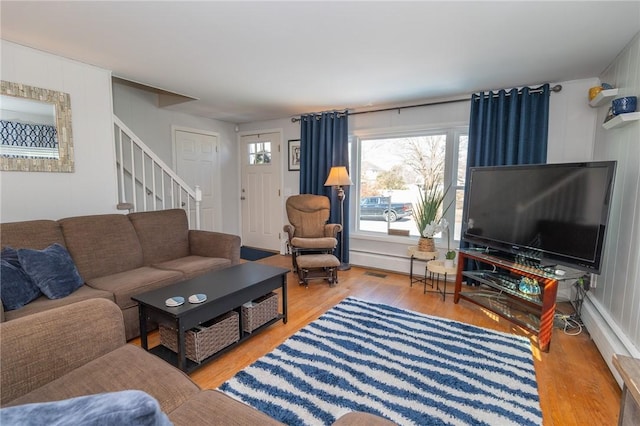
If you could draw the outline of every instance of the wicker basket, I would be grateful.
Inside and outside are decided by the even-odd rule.
[[[278,316],[278,298],[277,294],[272,292],[251,302],[251,307],[246,304],[242,306],[242,327],[245,332],[250,333],[262,325]]]
[[[435,245],[433,238],[420,237],[419,240],[418,250],[420,251],[427,252],[436,252]]]
[[[239,340],[239,321],[237,312],[231,311],[190,330],[186,331],[185,336],[185,351],[186,357],[198,363],[229,345]],[[161,344],[177,353],[177,336],[175,330],[161,324],[159,328]]]

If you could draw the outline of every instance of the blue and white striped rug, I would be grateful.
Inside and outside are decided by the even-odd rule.
[[[541,425],[542,419],[529,339],[354,298],[347,298],[288,339],[284,343],[220,386],[220,390],[284,423],[291,425],[328,425],[344,414],[353,411],[367,411],[385,417],[401,425]]]

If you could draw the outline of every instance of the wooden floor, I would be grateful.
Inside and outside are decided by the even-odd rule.
[[[353,267],[348,271],[339,272],[339,284],[331,289],[326,281],[317,280],[311,282],[308,288],[298,285],[297,276],[290,272],[288,276],[288,324],[277,323],[222,356],[190,374],[191,378],[203,388],[216,388],[236,373],[273,349],[294,333],[346,297],[351,296],[472,324],[500,331],[524,335],[529,334],[491,313],[465,301],[454,305],[452,296],[448,295],[444,303],[439,294],[424,294],[422,285],[409,286],[409,276],[387,272]],[[616,425],[621,395],[620,389],[589,335],[585,332],[577,336],[569,336],[560,329],[554,329],[550,351],[546,353],[539,352],[534,342],[532,347],[544,423],[545,426],[596,425]],[[277,255],[257,262],[291,268],[290,256]],[[158,343],[157,333],[150,337],[150,347]],[[453,291],[453,284],[446,289]]]

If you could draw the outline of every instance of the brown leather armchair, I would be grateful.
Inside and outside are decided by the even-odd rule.
[[[298,268],[296,257],[305,253],[332,253],[337,245],[337,235],[342,229],[341,224],[327,224],[330,214],[330,202],[328,197],[319,195],[307,194],[290,196],[286,201],[286,209],[289,223],[282,228],[288,235],[288,241],[292,254],[293,269],[297,272]]]

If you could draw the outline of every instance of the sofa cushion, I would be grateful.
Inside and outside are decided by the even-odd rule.
[[[119,391],[125,389],[140,390],[149,394],[158,401],[163,411],[169,413],[200,391],[199,387],[194,383],[181,371],[168,365],[164,360],[134,345],[126,344],[77,368],[58,378],[22,396],[11,401],[7,406],[14,406],[28,403],[52,401],[99,393]]]
[[[183,280],[184,276],[180,271],[164,270],[146,266],[131,270],[88,280],[87,285],[97,289],[113,293],[116,304],[122,309],[137,305],[137,302],[130,300],[132,296],[148,291],[157,289]]]
[[[114,298],[112,293],[92,288],[85,284],[71,294],[61,299],[50,299],[42,294],[33,301],[19,309],[11,311],[5,312],[5,320],[9,321],[14,319],[55,308],[68,305],[77,302],[97,298],[109,300],[113,302]]]
[[[137,268],[143,265],[142,250],[135,231],[127,216],[118,214],[84,216],[61,219],[59,223],[63,232],[67,248],[73,258],[81,276],[86,282],[91,279]]]
[[[35,220],[31,221],[4,223],[0,224],[0,240],[2,247],[10,246],[16,249],[21,248],[43,249],[55,243],[58,243],[64,246],[65,242],[62,232],[58,223],[51,220]]]
[[[132,390],[105,393],[74,398],[51,402],[28,404],[0,409],[0,424],[7,425],[38,426],[43,425],[68,425],[72,424],[90,426],[117,426],[124,425],[147,426],[170,426],[171,424],[165,413],[161,411],[158,402],[152,397],[144,392]]]
[[[189,234],[188,223],[186,212],[182,209],[170,209],[170,210],[130,213],[128,216],[138,236],[144,256],[144,265],[150,265],[160,263],[190,255],[189,244]]]
[[[212,425],[229,426],[235,425],[239,426],[250,425],[270,426],[282,424],[267,415],[240,402],[217,390],[206,390],[192,397],[186,402],[175,410],[169,413],[169,419],[173,422],[175,426]]]
[[[10,247],[5,247],[0,254],[0,295],[5,310],[12,310],[20,308],[39,297],[41,294],[40,290],[22,268],[20,264],[17,251]]]
[[[0,348],[2,367],[0,371],[0,405],[4,406],[92,361],[125,345],[124,330],[121,311],[113,302],[102,299],[92,299],[30,315],[0,324]],[[64,399],[65,395],[47,400]],[[23,403],[45,401],[34,399]]]
[[[174,270],[184,273],[185,279],[190,279],[208,272],[225,268],[231,266],[231,260],[224,258],[212,258],[192,255],[177,259],[152,265],[158,269]]]
[[[83,285],[83,281],[79,274],[77,269],[67,250],[61,244],[56,243],[42,250],[26,249],[17,249],[18,257],[22,268],[44,295],[51,299],[59,299],[68,296]]]
[[[387,419],[370,413],[364,412],[350,412],[343,415],[334,422],[331,426],[393,426],[397,424]]]

